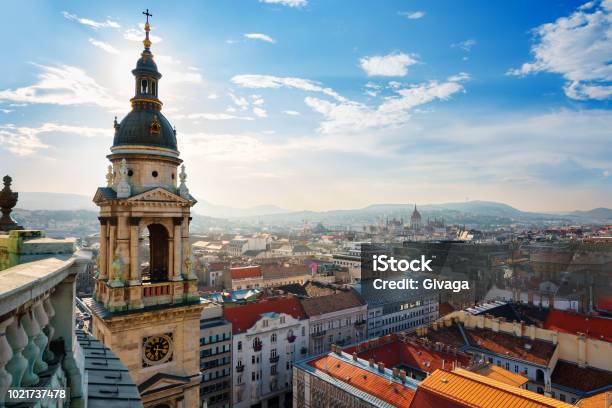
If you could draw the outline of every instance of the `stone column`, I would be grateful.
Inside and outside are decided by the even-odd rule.
[[[117,238],[116,244],[118,253],[124,266],[121,278],[123,282],[129,282],[131,274],[130,267],[130,236],[131,232],[128,217],[124,216],[118,216],[117,230],[116,234]]]
[[[6,366],[6,369],[12,374],[12,381],[11,388],[19,388],[22,383],[22,379],[28,367],[28,361],[22,353],[24,349],[28,344],[28,337],[19,318],[15,318],[11,324],[7,328],[6,333],[7,339],[12,349],[13,355],[11,359]]]
[[[107,217],[99,217],[100,227],[100,242],[99,257],[98,268],[99,266],[98,275],[98,280],[106,280],[108,277],[108,221]]]
[[[107,275],[110,281],[114,278],[112,275],[113,271],[112,270],[112,266],[115,254],[116,248],[116,240],[117,218],[115,217],[109,217],[108,235],[107,262]]]
[[[129,271],[130,269],[129,286],[136,286],[141,284],[141,277],[139,253],[139,238],[140,232],[139,227],[140,217],[129,217],[130,233],[130,247],[129,251],[130,257],[130,264]]]
[[[172,280],[178,281],[182,280],[182,264],[183,260],[182,245],[182,230],[181,225],[183,220],[182,217],[173,217],[174,231],[173,235],[174,241],[174,268]]]
[[[40,330],[40,329],[31,314],[31,310],[22,315],[20,320],[28,338],[28,342],[23,351],[23,355],[27,360],[28,364],[22,380],[22,386],[28,387],[37,384],[39,380],[38,376],[35,372],[35,367],[40,351],[36,343],[35,338]]]
[[[12,375],[5,368],[6,364],[10,361],[13,355],[12,349],[6,337],[6,330],[9,325],[13,323],[14,319],[12,316],[0,323],[0,406],[4,406],[4,402],[5,396],[12,383]]]

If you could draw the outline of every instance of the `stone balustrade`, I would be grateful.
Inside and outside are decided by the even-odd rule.
[[[78,370],[72,372],[68,368],[78,346],[75,340],[74,329],[74,287],[75,277],[79,270],[86,267],[88,260],[68,255],[59,255],[55,257],[18,265],[0,272],[0,406],[4,406],[8,389],[17,389],[21,387],[62,388],[70,389],[71,406],[84,406],[83,391],[83,381]],[[44,402],[40,402],[41,407],[47,406]]]

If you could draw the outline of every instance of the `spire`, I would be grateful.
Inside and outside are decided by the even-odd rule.
[[[146,21],[144,29],[145,29],[146,35],[145,40],[143,40],[143,42],[145,50],[150,51],[151,43],[149,36],[150,29],[149,18],[153,16],[154,15],[150,14],[148,9],[145,10],[147,11],[143,11],[142,14],[146,16]]]

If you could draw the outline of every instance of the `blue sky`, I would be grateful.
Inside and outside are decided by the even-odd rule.
[[[159,87],[165,114],[177,128],[181,153],[187,167],[191,192],[201,200],[238,207],[272,203],[290,209],[356,208],[374,203],[433,203],[479,199],[504,202],[525,210],[565,210],[612,206],[612,109],[612,0],[596,1],[429,2],[425,1],[247,0],[239,1],[128,2],[24,1],[5,4],[0,19],[0,41],[3,57],[0,66],[0,172],[13,174],[17,190],[70,192],[91,195],[104,181],[114,116],[125,116],[133,88],[131,71],[142,48],[143,8],[152,10],[153,53],[163,77]]]

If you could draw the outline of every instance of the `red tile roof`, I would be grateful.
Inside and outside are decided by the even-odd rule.
[[[349,363],[343,361],[330,354],[308,362],[310,365],[343,382],[380,399],[396,407],[409,407],[415,391],[408,387],[394,382],[390,383],[389,379],[377,374]]]
[[[439,316],[442,317],[455,311],[455,309],[450,303],[446,302],[443,302],[439,303]]]
[[[608,342],[612,342],[612,319],[596,316],[588,316],[572,312],[557,310],[550,311],[544,325],[546,329],[575,334],[580,332],[585,334],[589,337],[598,339],[602,337]]]
[[[293,296],[285,296],[283,297],[266,298],[255,302],[229,307],[224,307],[223,313],[226,320],[232,323],[232,332],[235,334],[243,333],[253,326],[260,318],[262,314],[272,312],[286,314],[301,320],[306,319],[306,315],[298,299]]]
[[[551,343],[540,340],[533,340],[523,337],[519,337],[506,333],[483,329],[476,328],[466,329],[466,334],[471,346],[477,347],[488,350],[495,353],[547,366],[554,353],[556,346]]]
[[[576,364],[560,360],[557,363],[552,374],[551,379],[552,383],[564,386],[586,392],[592,391],[609,386],[612,382],[612,372],[590,367],[580,367]]]
[[[421,344],[416,341],[412,342],[404,342],[397,336],[393,334],[378,339],[377,346],[367,347],[368,342],[362,343],[362,348],[369,347],[362,351],[358,351],[358,357],[368,361],[371,357],[376,362],[383,362],[385,366],[390,368],[400,365],[405,365],[429,373],[441,368],[451,369],[454,361],[455,366],[468,366],[471,357],[463,353],[454,353],[444,350],[436,350],[436,344]],[[358,348],[354,346],[344,350],[351,354]]]
[[[260,266],[248,266],[244,267],[234,267],[230,268],[231,278],[234,280],[254,278],[258,278],[262,277],[262,272]]]

